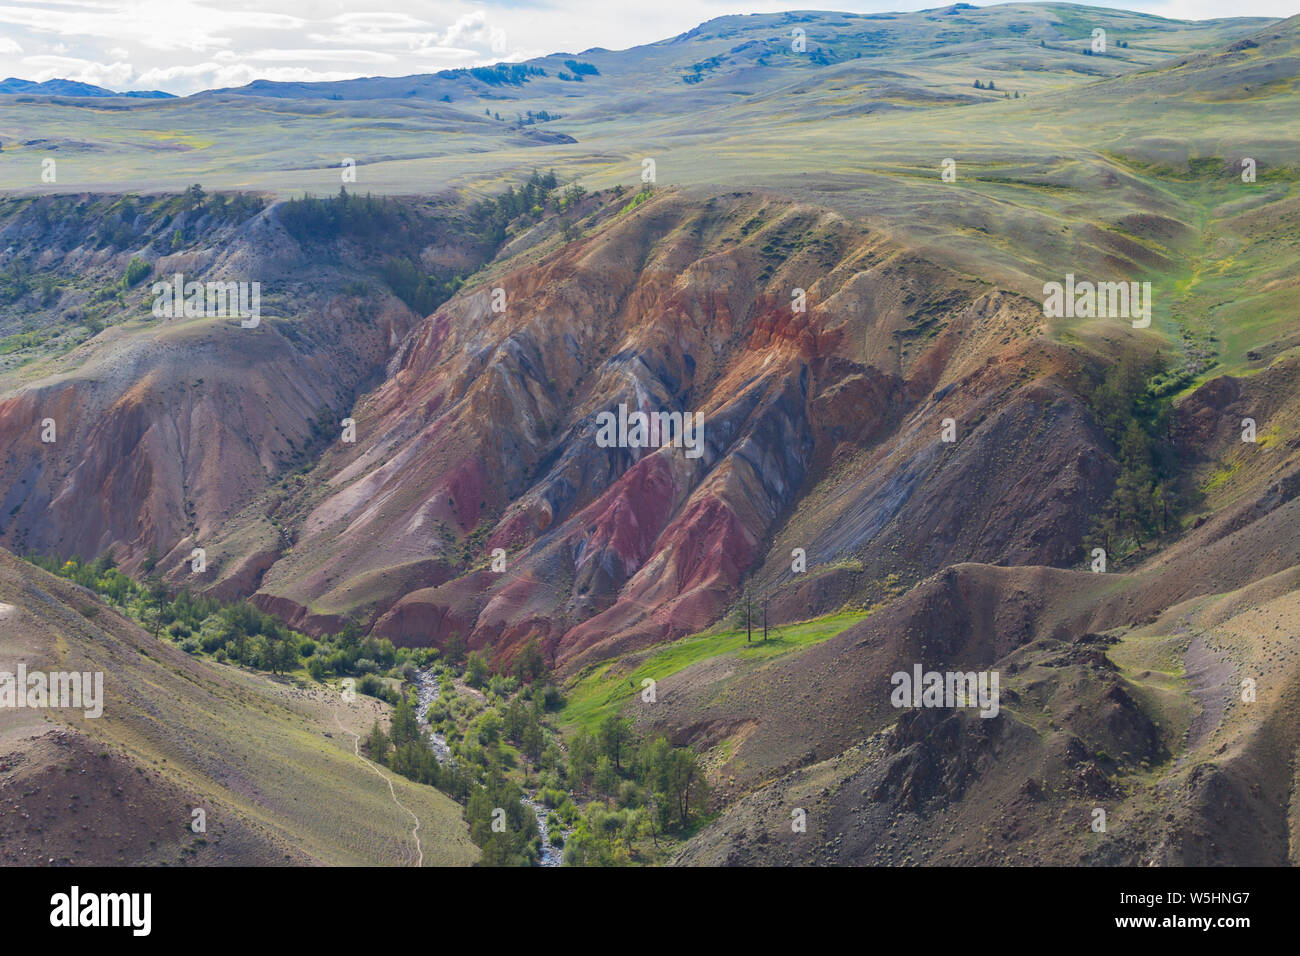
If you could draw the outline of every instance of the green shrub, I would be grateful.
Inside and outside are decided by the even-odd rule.
[[[148,261],[138,257],[132,257],[127,266],[121,282],[122,289],[132,288],[152,273],[153,267]]]

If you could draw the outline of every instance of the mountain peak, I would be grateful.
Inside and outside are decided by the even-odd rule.
[[[120,97],[157,99],[166,98],[174,98],[174,94],[156,90],[116,92],[102,87],[77,81],[55,78],[41,82],[10,77],[0,82],[0,94],[28,94],[87,97]]]

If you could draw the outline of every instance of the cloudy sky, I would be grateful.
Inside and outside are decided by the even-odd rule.
[[[922,9],[941,5],[939,0],[835,0],[814,4],[797,0],[455,0],[376,0],[361,4],[326,0],[0,0],[0,75],[39,80],[61,76],[118,90],[160,89],[179,94],[246,83],[254,79],[325,80],[371,75],[404,75],[600,47],[619,49],[673,36],[717,15],[796,9],[836,9],[863,12]],[[1288,16],[1300,9],[1300,0],[1113,0],[1099,5],[1140,10],[1177,18],[1200,19],[1224,16]]]

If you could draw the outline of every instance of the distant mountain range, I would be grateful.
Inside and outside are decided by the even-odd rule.
[[[29,94],[92,97],[122,97],[152,99],[175,98],[173,94],[158,90],[117,92],[98,86],[59,78],[38,82],[11,77],[0,82],[0,94]]]

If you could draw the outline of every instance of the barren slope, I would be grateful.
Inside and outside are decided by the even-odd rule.
[[[120,618],[92,594],[0,552],[0,670],[102,672],[104,684],[103,716],[87,719],[82,710],[0,709],[0,823],[5,863],[274,865],[279,864],[413,865],[417,857],[410,816],[394,803],[387,784],[356,758],[347,729],[364,735],[381,707],[368,697],[349,704],[328,688],[302,689],[268,676],[196,660]],[[469,864],[478,858],[458,806],[435,790],[392,777],[399,800],[418,815],[425,864]],[[205,809],[207,833],[191,831],[193,809]]]

